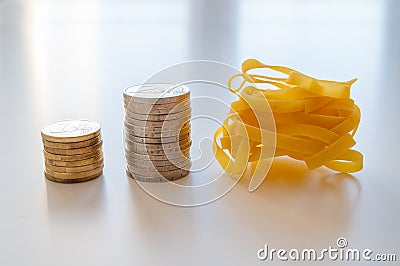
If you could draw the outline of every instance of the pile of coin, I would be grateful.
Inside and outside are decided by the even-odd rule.
[[[61,183],[75,183],[87,181],[97,178],[102,174],[104,166],[102,148],[102,140],[100,132],[100,126],[97,122],[86,120],[64,120],[51,123],[43,127],[41,132],[44,149],[45,168],[44,175],[49,180]]]
[[[124,90],[123,96],[124,100],[125,114],[124,130],[125,136],[125,153],[127,164],[127,174],[131,177],[137,180],[147,182],[159,182],[176,180],[188,176],[191,165],[190,154],[191,139],[190,136],[190,119],[191,115],[190,98],[190,92],[188,87],[183,85],[175,86],[172,84],[143,84],[130,87]]]

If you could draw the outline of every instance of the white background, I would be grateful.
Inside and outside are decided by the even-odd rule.
[[[324,248],[334,246],[338,237],[346,237],[351,248],[368,248],[381,253],[396,253],[399,261],[400,217],[399,145],[400,47],[400,2],[395,0],[376,1],[181,1],[14,1],[0,0],[0,113],[1,129],[0,148],[0,265],[262,265],[268,263],[257,260],[257,250],[267,244],[272,248]],[[252,56],[268,64],[287,65],[319,78],[345,80],[358,76],[359,80],[353,87],[352,96],[362,109],[362,121],[357,137],[357,147],[365,156],[365,169],[353,175],[336,174],[324,168],[308,171],[303,163],[281,158],[274,163],[267,179],[257,191],[251,194],[247,190],[249,179],[244,178],[228,195],[213,203],[197,208],[179,208],[162,203],[145,194],[133,180],[126,178],[122,135],[123,115],[122,88],[139,83],[166,66],[192,59],[208,59],[221,61],[239,68],[242,61]],[[87,118],[101,122],[104,141],[105,171],[101,178],[87,183],[66,185],[49,182],[44,179],[40,127],[48,122],[66,118]],[[214,133],[204,128],[206,134]]]

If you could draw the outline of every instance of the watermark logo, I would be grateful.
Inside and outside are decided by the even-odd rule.
[[[288,250],[283,248],[279,249],[271,248],[266,244],[262,248],[257,251],[257,256],[259,260],[266,261],[324,261],[328,260],[335,261],[368,261],[373,262],[382,261],[393,262],[397,261],[397,256],[393,253],[376,253],[370,249],[347,248],[349,244],[346,238],[340,237],[336,241],[336,247],[328,246],[330,247],[318,250],[310,248],[311,249],[292,249]]]
[[[340,248],[344,248],[348,246],[348,243],[346,239],[342,237],[339,237],[336,242],[337,246]]]

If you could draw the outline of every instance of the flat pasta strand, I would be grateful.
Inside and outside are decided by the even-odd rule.
[[[315,79],[290,68],[279,66],[266,65],[254,59],[248,59],[242,63],[242,73],[232,76],[227,85],[231,91],[239,96],[238,100],[231,103],[231,110],[223,126],[216,131],[214,137],[214,150],[217,160],[226,171],[231,174],[237,174],[244,171],[248,162],[255,162],[259,163],[272,157],[285,156],[304,161],[309,169],[313,169],[324,166],[338,172],[349,173],[360,171],[363,167],[363,154],[351,148],[356,144],[354,138],[360,122],[361,112],[359,108],[350,97],[350,90],[356,79],[344,82]],[[274,77],[248,72],[260,69],[270,69],[287,77]],[[264,128],[267,123],[264,115],[269,109],[272,113],[275,127]],[[274,89],[257,89],[254,84],[268,84],[274,86]],[[243,79],[237,88],[233,88],[233,80],[239,78]],[[267,149],[271,147],[275,148],[273,156]]]

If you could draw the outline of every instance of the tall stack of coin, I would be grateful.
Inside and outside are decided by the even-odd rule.
[[[43,127],[41,131],[42,139],[44,147],[45,171],[45,177],[50,180],[61,183],[75,183],[87,181],[97,178],[102,174],[104,163],[103,164],[102,141],[100,130],[100,126],[97,122],[86,120],[64,120],[51,123]]]
[[[190,154],[191,139],[190,138],[190,119],[191,115],[190,98],[190,92],[188,87],[183,85],[177,86],[170,84],[144,84],[130,87],[124,90],[124,94],[125,120],[124,124],[125,130],[125,152],[127,164],[127,174],[136,180],[148,182],[160,182],[168,180],[176,180],[187,176],[191,165]]]

